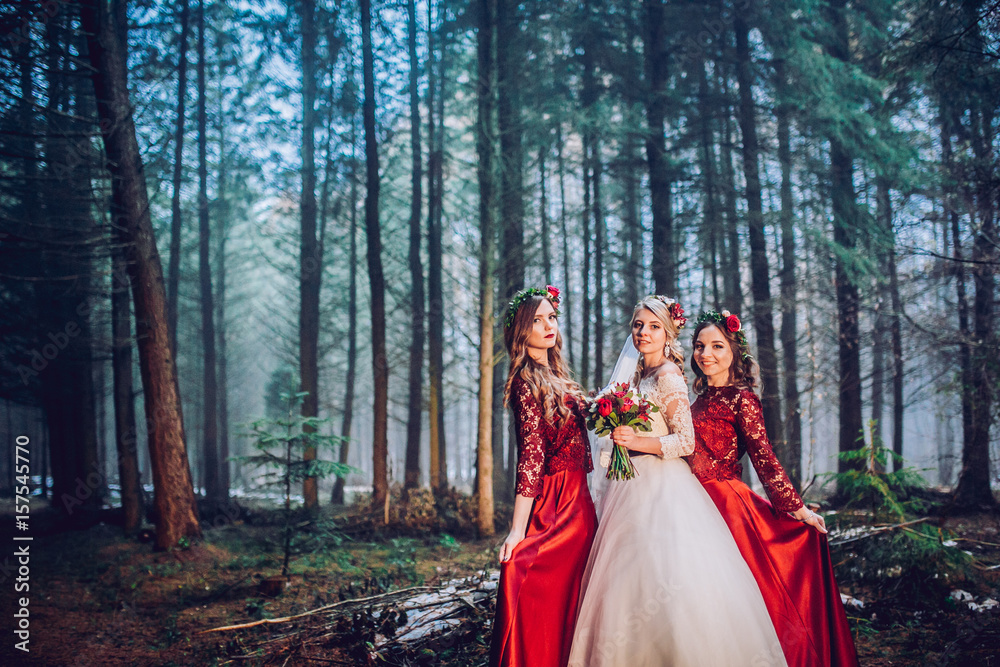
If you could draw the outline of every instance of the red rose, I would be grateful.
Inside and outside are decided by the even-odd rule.
[[[556,287],[551,285],[547,285],[546,288],[549,294],[549,298],[553,301],[558,302],[560,298],[559,293],[560,295],[559,289]]]
[[[632,400],[628,398],[624,398],[622,407],[623,411],[627,412],[631,410],[634,404],[633,404]]]
[[[611,413],[613,408],[612,403],[608,398],[600,398],[597,402],[598,410],[599,414],[603,417],[607,417]]]
[[[728,331],[734,333],[740,331],[741,327],[741,323],[739,319],[736,315],[729,315],[725,320]]]

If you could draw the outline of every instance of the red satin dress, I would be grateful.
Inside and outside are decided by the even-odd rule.
[[[597,526],[596,512],[587,484],[587,473],[593,470],[589,442],[582,417],[574,405],[575,417],[558,429],[544,419],[541,407],[524,381],[517,377],[512,385],[511,402],[518,433],[517,494],[535,498],[525,537],[514,549],[509,561],[502,563],[491,645],[490,665],[509,667],[563,667],[567,664],[575,626],[581,582]]]
[[[856,666],[858,661],[853,640],[835,579],[826,535],[786,515],[802,507],[803,503],[774,454],[766,434],[760,401],[753,391],[728,386],[707,388],[691,407],[696,439],[695,452],[686,458],[692,470],[722,513],[761,591],[789,667]],[[738,460],[747,452],[771,501],[764,500],[741,481],[742,467]]]

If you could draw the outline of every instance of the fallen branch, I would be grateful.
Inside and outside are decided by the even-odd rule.
[[[342,601],[295,615],[203,630],[197,634],[245,629],[265,625],[286,624],[310,617],[318,617],[316,621],[287,626],[285,631],[256,639],[252,646],[239,646],[245,656],[234,656],[230,659],[273,657],[280,660],[291,649],[298,658],[312,659],[301,652],[328,646],[330,637],[344,633],[338,625],[342,617],[362,608],[374,608],[367,621],[375,632],[368,649],[372,657],[389,654],[398,650],[410,651],[458,632],[470,622],[483,622],[498,584],[499,572],[490,571],[477,576],[454,580],[435,586],[419,586],[368,597]],[[386,613],[398,613],[404,623],[397,628],[377,629]]]
[[[410,593],[432,591],[434,587],[420,586],[400,590],[369,597],[342,601],[311,610],[295,615],[271,619],[263,619],[248,623],[218,627],[201,631],[195,634],[204,634],[214,632],[219,632],[249,628],[267,624],[276,624],[285,623],[302,618],[334,610],[340,608],[346,608],[373,603],[393,600],[400,597],[406,597]]]
[[[841,540],[830,542],[829,547],[837,546],[861,540],[881,533],[922,523],[929,521],[932,517],[924,517],[916,520],[886,526],[876,527],[869,530],[859,535],[855,535]]]

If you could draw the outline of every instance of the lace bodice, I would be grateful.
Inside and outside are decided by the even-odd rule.
[[[637,388],[647,399],[658,407],[659,411],[651,415],[652,431],[637,434],[646,437],[658,437],[661,445],[660,457],[665,458],[676,458],[691,454],[695,449],[695,439],[688,397],[688,389],[684,375],[662,372],[642,379]]]
[[[558,429],[544,419],[542,408],[532,393],[527,383],[520,378],[515,378],[511,388],[511,405],[517,429],[517,445],[516,494],[534,498],[542,492],[542,476],[565,470],[582,470],[589,472],[593,470],[589,441],[579,407],[573,402],[571,407],[575,416]]]
[[[743,470],[739,462],[744,452],[748,454],[774,508],[778,511],[793,512],[804,506],[801,499],[773,452],[766,433],[760,400],[752,391],[735,387],[708,387],[692,406],[692,416],[696,429],[696,445],[694,453],[686,458],[693,472],[702,480],[723,480],[740,479]]]

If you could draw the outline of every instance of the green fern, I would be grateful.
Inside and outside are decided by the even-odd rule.
[[[907,515],[927,509],[925,501],[914,496],[914,492],[925,487],[926,483],[917,468],[902,467],[903,459],[881,443],[876,433],[876,425],[873,420],[869,425],[874,437],[859,449],[842,452],[838,455],[839,460],[849,465],[850,469],[843,472],[825,474],[829,481],[835,481],[840,495],[847,499],[844,507],[865,507],[870,510],[872,521],[904,521]],[[893,460],[894,471],[886,472],[888,460]]]

